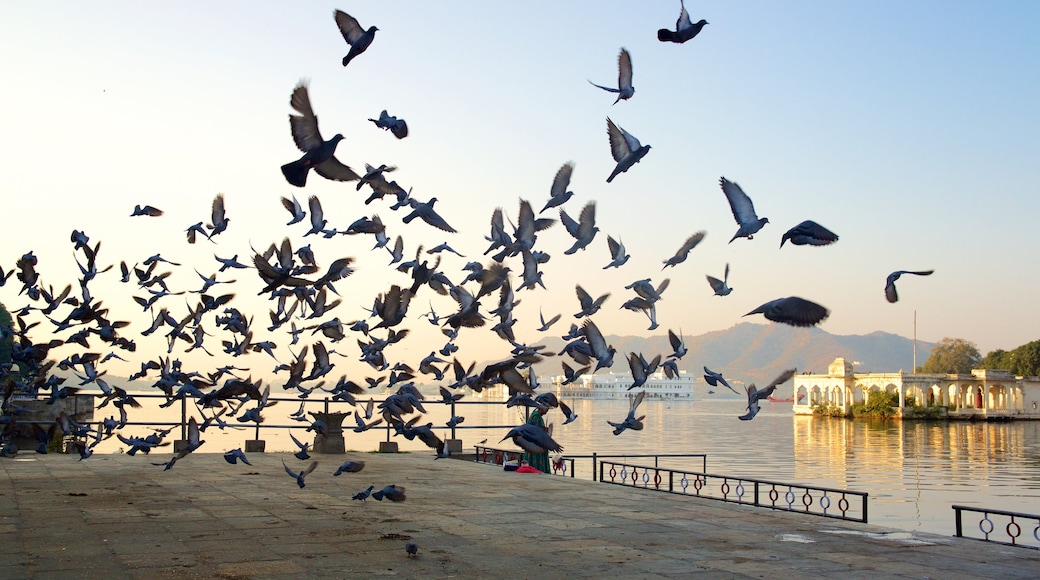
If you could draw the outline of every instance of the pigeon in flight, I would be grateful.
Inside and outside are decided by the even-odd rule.
[[[888,302],[893,303],[898,302],[898,294],[894,283],[904,274],[910,274],[922,276],[931,275],[935,270],[919,271],[909,271],[901,270],[890,273],[886,280],[885,295]]]
[[[562,401],[559,402],[560,409],[566,419],[562,425],[565,425],[572,422],[578,418],[578,414],[574,413],[572,409]]]
[[[575,286],[576,293],[581,309],[581,310],[573,316],[576,318],[582,318],[590,316],[599,311],[603,303],[610,295],[610,293],[606,293],[595,299],[579,285]]]
[[[340,10],[335,10],[334,15],[336,23],[345,41],[351,46],[347,55],[343,57],[342,64],[345,68],[352,59],[366,51],[373,41],[375,36],[375,32],[379,30],[376,26],[371,26],[367,30],[363,29],[355,18]]]
[[[563,252],[566,256],[574,253],[579,249],[583,250],[591,243],[600,229],[595,225],[596,207],[595,201],[589,201],[582,209],[577,221],[570,217],[562,208],[559,210],[561,222],[567,231],[575,240],[572,246]]]
[[[704,378],[707,383],[712,386],[717,386],[721,384],[735,393],[740,394],[730,386],[721,373],[712,371],[705,366],[704,367]]]
[[[231,450],[224,453],[223,458],[230,464],[235,464],[239,461],[247,465],[253,465],[248,460],[241,448],[237,448],[232,450]]]
[[[662,42],[670,42],[680,44],[692,39],[700,33],[705,24],[709,24],[706,20],[702,19],[695,23],[692,22],[688,12],[685,8],[683,0],[681,0],[681,12],[676,23],[676,30],[672,31],[667,29],[659,29],[657,33],[658,40]]]
[[[732,290],[728,285],[729,264],[727,263],[725,267],[723,279],[715,278],[709,275],[706,275],[707,280],[712,288],[715,295],[724,296],[731,294]]]
[[[283,459],[283,466],[287,474],[294,478],[298,486],[301,488],[305,488],[305,477],[316,469],[318,465],[318,461],[313,461],[310,465],[299,473],[297,473],[287,466]]]
[[[548,451],[557,452],[562,452],[563,448],[555,441],[551,437],[545,429],[536,425],[528,424],[523,424],[511,429],[501,441],[511,438],[515,444],[530,453],[541,454]]]
[[[397,139],[402,139],[408,136],[408,127],[406,121],[390,115],[386,110],[382,110],[378,119],[367,119],[372,122],[378,127],[385,130],[389,130]]]
[[[636,410],[645,397],[646,391],[644,390],[631,399],[630,410],[625,420],[618,423],[607,421],[610,426],[614,427],[613,434],[618,435],[627,429],[638,430],[642,430],[644,426],[643,421],[645,415],[636,418],[635,415]]]
[[[599,85],[590,81],[588,82],[594,86],[613,93],[617,93],[618,97],[613,104],[615,104],[621,100],[626,100],[631,98],[634,94],[634,89],[632,85],[632,65],[630,55],[626,48],[621,48],[618,58],[618,65],[619,73],[618,80],[618,88],[615,88]]]
[[[306,212],[300,203],[296,198],[294,194],[292,199],[282,197],[281,200],[283,206],[292,216],[292,220],[285,225],[292,225],[301,221],[306,217]]]
[[[428,202],[419,202],[413,199],[409,201],[413,210],[401,220],[406,224],[418,217],[428,224],[443,231],[451,233],[458,232],[448,224],[433,208],[434,204],[438,201],[436,197],[432,197]]]
[[[323,140],[318,127],[318,120],[311,107],[307,84],[302,82],[297,85],[292,94],[290,102],[291,107],[300,114],[289,114],[292,135],[296,146],[305,154],[298,160],[281,166],[282,172],[288,182],[297,187],[305,187],[309,171],[312,167],[320,175],[333,181],[350,181],[359,180],[360,176],[347,166],[338,161],[334,156],[338,143],[344,138],[342,134],[337,134],[327,141]]]
[[[362,470],[365,466],[365,461],[346,461],[338,467],[336,471],[333,475],[338,476],[344,473],[356,473]]]
[[[618,174],[625,172],[642,159],[651,149],[650,145],[641,145],[640,141],[623,129],[615,125],[608,116],[607,121],[607,128],[612,157],[617,163],[615,168],[606,180],[609,184]]]
[[[672,257],[664,261],[664,269],[670,266],[674,266],[685,261],[690,251],[700,243],[706,235],[706,231],[699,231],[689,237]]]
[[[751,200],[740,187],[737,183],[728,180],[724,177],[720,177],[720,185],[728,201],[734,217],[738,225],[738,230],[731,239],[730,243],[739,237],[745,237],[750,240],[765,224],[769,223],[768,218],[758,218]]]
[[[611,236],[608,235],[607,241],[609,250],[611,255],[611,262],[602,268],[604,269],[608,269],[612,267],[619,268],[629,260],[630,256],[626,251],[624,244],[619,240],[621,239],[616,240]]]
[[[828,309],[816,303],[797,297],[793,296],[773,300],[763,304],[745,315],[762,314],[769,320],[802,327],[814,326],[826,319],[829,315]]]
[[[567,189],[573,172],[574,163],[568,162],[561,166],[554,178],[550,193],[550,198],[539,213],[541,213],[552,207],[556,207],[563,204],[573,196],[573,192]]]
[[[372,492],[371,496],[381,502],[384,497],[393,502],[402,502],[406,500],[405,487],[391,484],[384,487],[380,490]]]
[[[795,245],[808,245],[819,246],[828,245],[837,241],[840,237],[821,225],[811,220],[806,220],[793,227],[783,234],[780,246],[782,248],[785,242],[789,240]]]
[[[668,337],[670,345],[673,350],[673,353],[669,355],[670,358],[679,359],[686,355],[688,351],[685,341],[682,336],[681,333],[677,334],[669,328],[668,333]]]
[[[148,216],[155,217],[163,215],[164,211],[149,205],[136,205],[130,217],[141,216]]]

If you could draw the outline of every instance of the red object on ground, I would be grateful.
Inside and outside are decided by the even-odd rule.
[[[537,469],[527,465],[524,465],[514,470],[518,473],[544,473]]]

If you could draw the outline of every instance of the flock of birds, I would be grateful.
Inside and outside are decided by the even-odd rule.
[[[403,237],[393,239],[379,214],[361,217],[341,230],[329,224],[317,195],[308,197],[305,207],[294,195],[280,199],[294,227],[307,228],[303,236],[372,238],[372,251],[388,251],[391,266],[409,282],[394,283],[374,298],[364,318],[341,320],[334,311],[345,302],[337,288],[354,272],[354,257],[340,256],[321,266],[310,246],[295,246],[288,236],[245,259],[214,255],[219,268],[208,276],[196,269],[199,280],[196,288],[171,289],[166,282],[176,264],[156,254],[138,263],[119,262],[120,282],[136,288],[135,301],[153,322],[140,335],[164,334],[168,352],[145,360],[130,379],[150,384],[166,396],[165,407],[182,400],[194,401],[200,420],[190,418],[187,443],[162,465],[167,470],[202,446],[207,427],[263,423],[272,387],[250,377],[238,357],[265,353],[278,362],[275,372],[283,390],[300,393],[302,407],[289,418],[306,423],[306,432],[324,433],[322,421],[306,419],[303,408],[312,392],[355,406],[356,433],[384,423],[398,436],[421,440],[443,458],[450,453],[431,422],[422,423],[424,398],[414,380],[440,381],[442,403],[503,383],[510,393],[506,406],[562,409],[567,424],[578,418],[566,403],[541,393],[532,364],[559,355],[565,384],[614,365],[615,350],[593,319],[610,294],[595,297],[576,285],[579,307],[558,354],[519,340],[513,313],[519,291],[545,288],[540,267],[552,257],[537,235],[556,224],[551,209],[573,241],[563,256],[586,250],[597,237],[596,201],[587,201],[573,218],[569,186],[574,164],[567,162],[557,171],[542,209],[522,199],[514,222],[500,207],[491,215],[486,262],[470,261],[456,271],[442,266],[442,258],[463,258],[446,243],[427,249],[415,248],[414,258],[406,261]],[[141,406],[130,393],[106,382],[104,364],[114,358],[126,361],[136,350],[136,341],[122,334],[131,322],[111,319],[107,308],[91,292],[91,281],[116,267],[102,260],[101,244],[77,229],[70,238],[80,275],[76,287],[44,284],[31,250],[5,272],[0,267],[0,286],[14,273],[28,302],[13,312],[13,325],[0,328],[0,339],[12,341],[11,361],[2,368],[4,454],[16,453],[10,444],[25,410],[14,395],[47,395],[50,404],[93,385],[100,391],[99,410],[111,404],[115,414],[90,425],[62,412],[51,426],[31,425],[43,453],[56,432],[77,437],[81,460],[100,442],[115,435],[136,454],[163,446],[166,430],[144,436],[124,435],[128,409]],[[302,156],[280,167],[287,183],[304,189],[312,169],[322,178],[369,188],[365,206],[388,199],[404,224],[418,220],[446,235],[457,232],[435,208],[437,198],[419,199],[391,178],[396,166],[367,164],[358,172],[335,157],[342,133],[324,139],[305,82],[291,92],[290,132]],[[814,326],[828,317],[828,308],[795,295],[764,303],[747,313],[794,326]],[[634,391],[658,370],[673,378],[686,349],[682,334],[668,330],[671,351],[648,358],[634,351],[626,356]],[[446,339],[444,347],[411,364],[394,358],[392,351],[410,333],[404,322],[421,318],[438,327]],[[510,356],[478,367],[458,361],[457,336],[489,329],[511,346]],[[723,177],[718,181],[738,227],[729,242],[758,235],[770,220],[758,216],[750,196],[735,182]],[[609,150],[616,164],[607,182],[632,169],[651,149],[607,117]],[[656,306],[670,283],[643,278],[624,287],[634,293],[621,307],[647,316],[652,331],[658,327]],[[269,326],[236,308],[235,293],[219,289],[247,283],[249,269],[260,279],[257,295],[270,299]],[[363,28],[353,17],[337,9],[334,20],[349,48],[343,67],[372,47],[378,27]],[[217,242],[230,225],[223,194],[212,201],[208,223],[201,221],[185,229],[187,243]],[[563,452],[549,430],[523,423],[504,436],[530,453]],[[779,245],[822,246],[838,242],[838,235],[809,219],[785,231]],[[356,339],[359,357],[373,372],[359,381],[332,374],[334,356],[349,356],[339,342]],[[682,44],[697,36],[708,22],[693,22],[683,4],[674,30],[658,30],[659,41]],[[621,48],[617,86],[593,85],[617,95],[615,104],[635,95],[631,54]],[[214,357],[217,349],[233,362],[211,369],[186,369],[174,352],[200,350]],[[795,373],[790,368],[763,389],[746,386],[747,408],[740,420],[753,419],[761,401]],[[643,428],[643,416],[636,416],[646,391],[635,391],[627,417],[609,424],[615,435]],[[431,309],[416,316],[411,306],[420,293],[451,297],[455,307],[448,315]],[[703,231],[692,234],[674,254],[663,261],[663,269],[680,266],[706,235]],[[400,139],[408,138],[408,123],[384,111],[371,122]],[[375,492],[372,485],[353,497],[405,501],[405,488],[391,484]],[[630,258],[619,238],[607,235],[610,261],[603,268],[621,268]],[[706,276],[713,294],[724,297],[731,294],[728,263],[722,279]],[[933,271],[897,271],[889,275],[884,292],[889,303],[898,300],[894,282],[903,274],[928,275]],[[319,463],[284,467],[301,488]],[[269,332],[287,332],[288,345],[253,337],[258,324]],[[136,205],[130,217],[161,218],[163,211],[150,205]],[[538,333],[548,332],[563,316],[540,316]],[[357,399],[372,389],[388,389],[384,402]],[[346,462],[333,475],[361,471],[364,462]],[[704,367],[706,382],[730,387],[723,377]],[[228,463],[249,462],[240,448],[225,453]],[[308,460],[307,446],[294,437],[300,447],[297,458]],[[30,331],[35,330],[52,338],[33,341]],[[227,279],[227,270],[243,270],[237,280]],[[57,361],[50,352],[71,352]]]

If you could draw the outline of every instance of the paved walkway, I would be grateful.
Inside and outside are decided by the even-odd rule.
[[[397,576],[411,578],[577,578],[581,577],[638,578],[686,577],[723,578],[1036,578],[1040,570],[1040,552],[964,539],[907,532],[565,478],[505,472],[499,468],[455,460],[434,460],[427,454],[315,456],[320,462],[302,490],[283,470],[282,459],[297,471],[306,464],[287,454],[251,454],[252,466],[226,464],[220,455],[194,453],[168,471],[150,463],[170,456],[97,455],[79,463],[76,456],[27,454],[0,461],[0,578],[269,578]],[[351,501],[352,495],[372,484],[378,489],[387,484],[405,486],[406,502]],[[332,477],[337,465],[346,459],[367,461],[363,471]],[[410,559],[403,548],[407,540],[419,544],[418,556]]]

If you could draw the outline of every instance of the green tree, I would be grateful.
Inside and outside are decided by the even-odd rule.
[[[980,368],[982,357],[975,344],[964,339],[947,337],[940,340],[933,349],[928,359],[922,367],[924,373],[953,373],[968,374],[972,369]]]
[[[981,368],[999,370],[1007,370],[1017,375],[1026,376],[1040,376],[1040,340],[1036,340],[1009,351],[998,349],[987,354],[980,364]]]

